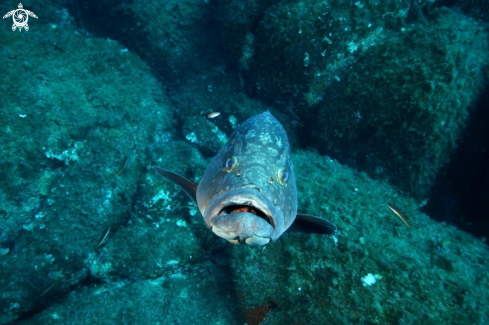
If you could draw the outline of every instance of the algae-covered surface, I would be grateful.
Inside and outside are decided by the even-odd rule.
[[[295,157],[296,167],[299,172],[298,185],[301,193],[300,206],[310,213],[325,216],[336,222],[340,230],[338,236],[327,238],[316,236],[306,238],[291,236],[284,238],[284,245],[271,245],[258,250],[234,248],[233,272],[240,280],[236,287],[249,303],[248,308],[272,301],[275,308],[273,315],[276,324],[451,324],[455,318],[458,323],[471,324],[487,323],[488,281],[487,244],[453,227],[434,222],[427,216],[417,211],[420,203],[408,197],[400,195],[387,184],[371,180],[366,175],[341,166],[337,161],[308,152],[298,152]],[[389,211],[386,202],[391,202],[403,208],[403,213],[408,216],[411,229],[407,227]],[[370,273],[378,279],[374,285],[363,285],[362,279]],[[269,286],[271,282],[283,284],[278,286]]]
[[[465,134],[483,134],[488,128],[469,129],[478,113],[488,107],[478,103],[487,84],[489,56],[488,6],[475,1],[164,1],[32,1],[23,3],[1,2],[2,16],[19,9],[0,23],[0,324],[475,324],[489,324],[489,250],[485,237],[477,237],[457,227],[465,223],[450,209],[457,201],[453,197],[440,213],[446,215],[446,222],[435,221],[424,212],[437,178],[443,177]],[[299,211],[328,219],[339,227],[335,235],[284,235],[277,241],[261,247],[230,244],[207,229],[195,203],[180,189],[156,173],[151,166],[162,166],[198,183],[213,156],[243,121],[268,109],[279,120],[288,134],[297,181]],[[466,151],[479,153],[487,162],[483,170],[474,170],[482,185],[471,195],[489,199],[487,147],[473,145]],[[479,233],[489,235],[486,222],[479,225]],[[487,205],[473,213],[485,214],[489,209]]]

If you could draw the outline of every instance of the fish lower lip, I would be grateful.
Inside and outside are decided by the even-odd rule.
[[[224,231],[217,227],[212,227],[211,229],[214,233],[220,237],[225,239],[234,244],[246,244],[250,246],[262,246],[268,244],[271,240],[271,238],[267,236],[260,236],[254,235],[245,237],[241,237],[237,235]]]
[[[220,215],[237,213],[247,212],[255,215],[263,219],[275,229],[275,226],[272,218],[264,212],[252,205],[241,205],[235,204],[237,205],[229,205],[224,207],[218,214],[220,217]]]
[[[227,240],[234,244],[243,243],[252,246],[261,246],[271,242],[276,230],[263,219],[254,214],[245,211],[240,212],[215,216],[212,220],[210,229],[218,236]]]

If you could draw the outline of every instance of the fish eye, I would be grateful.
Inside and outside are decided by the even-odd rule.
[[[286,170],[281,169],[281,170],[278,171],[278,179],[280,183],[281,184],[283,185],[288,181],[289,177],[289,172]]]
[[[237,163],[237,157],[233,156],[228,158],[227,159],[225,163],[225,168],[226,172],[230,172],[236,167]]]

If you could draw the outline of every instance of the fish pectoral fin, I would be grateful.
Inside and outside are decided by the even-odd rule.
[[[176,173],[163,169],[159,167],[153,166],[152,168],[155,170],[161,175],[174,183],[183,189],[186,194],[195,202],[197,202],[196,196],[197,188],[198,185],[192,182],[186,178]]]
[[[288,229],[285,233],[292,234],[329,234],[334,235],[337,231],[337,226],[333,223],[325,219],[316,216],[305,214],[297,214],[296,218],[293,223]]]

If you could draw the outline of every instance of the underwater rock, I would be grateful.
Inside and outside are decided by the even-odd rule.
[[[80,35],[70,24],[61,27],[50,24],[32,24],[30,31],[20,34],[2,28],[0,32],[2,41],[9,45],[0,47],[2,62],[0,72],[7,83],[1,84],[2,104],[0,119],[5,131],[0,138],[1,155],[0,220],[0,248],[9,252],[0,256],[0,283],[2,290],[0,301],[0,323],[5,324],[41,308],[54,297],[60,297],[87,278],[89,267],[86,261],[88,256],[113,247],[107,244],[133,219],[148,156],[146,149],[150,138],[159,133],[173,132],[166,98],[147,65],[137,56],[114,41]],[[97,247],[104,230],[112,227],[105,247]]]
[[[371,3],[317,2],[306,5],[299,0],[270,6],[251,32],[254,36],[254,53],[243,76],[247,82],[248,91],[272,106],[279,106],[292,119],[296,115],[303,128],[298,130],[300,136],[318,150],[354,167],[367,172],[372,176],[389,180],[401,189],[419,197],[425,197],[437,174],[447,163],[454,151],[461,133],[465,128],[471,107],[480,94],[484,81],[484,70],[489,61],[488,35],[482,24],[458,12],[443,7],[415,5],[410,1]]]
[[[338,225],[338,236],[282,236],[280,241],[255,249],[233,245],[231,264],[239,304],[246,319],[264,319],[263,315],[273,313],[274,319],[281,319],[283,324],[370,324],[375,322],[384,324],[415,323],[431,324],[450,323],[455,319],[462,324],[478,324],[488,322],[487,303],[489,299],[489,275],[485,271],[489,266],[489,252],[485,242],[453,227],[432,220],[418,210],[419,204],[411,198],[397,194],[396,190],[384,182],[370,179],[367,175],[342,165],[328,157],[299,150],[293,157],[297,178],[300,206],[312,213],[323,215]],[[385,201],[391,201],[402,207],[413,228],[407,228],[388,208]],[[383,277],[373,286],[364,286],[360,279],[368,273]],[[346,182],[349,186],[341,191],[342,195],[333,195],[337,182]]]

